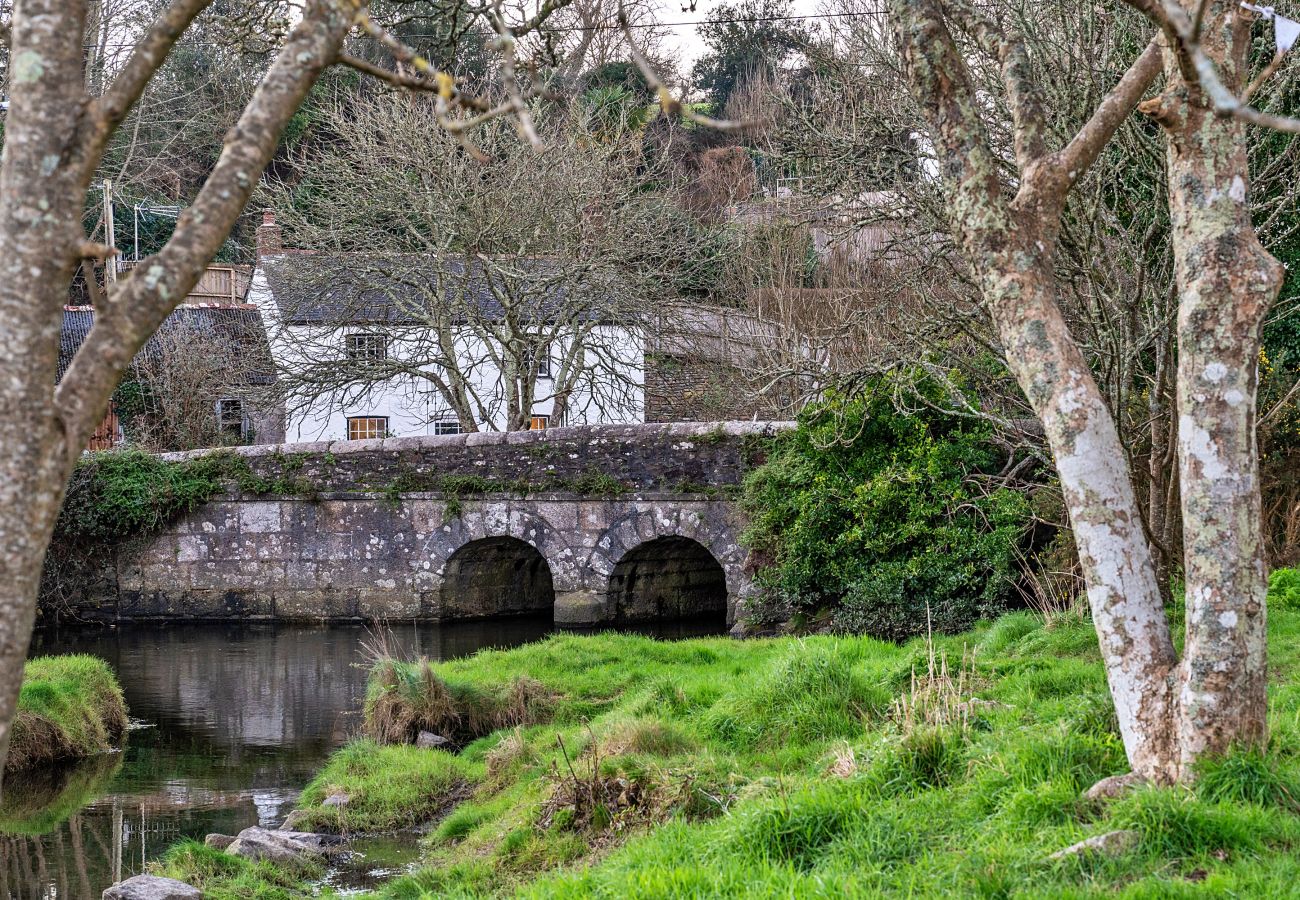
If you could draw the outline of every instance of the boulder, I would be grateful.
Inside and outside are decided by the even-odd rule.
[[[111,886],[103,891],[101,900],[201,900],[202,894],[199,889],[185,883],[173,879],[150,875],[137,875]]]
[[[279,864],[294,864],[318,862],[338,849],[342,843],[342,839],[334,836],[303,832],[266,829],[254,826],[243,830],[225,850],[230,854],[253,860],[264,860]]]
[[[1140,838],[1139,832],[1132,830],[1116,830],[1086,839],[1054,853],[1048,857],[1052,860],[1059,860],[1082,854],[1094,854],[1111,857],[1123,855],[1136,847]]]
[[[235,840],[234,836],[217,833],[209,833],[204,840],[205,846],[219,850],[225,850]]]
[[[343,793],[335,793],[326,797],[322,804],[324,807],[345,807],[350,801],[350,795]]]
[[[1085,800],[1094,801],[1116,799],[1131,790],[1146,783],[1145,779],[1140,776],[1130,772],[1125,774],[1107,777],[1099,781],[1085,792]]]
[[[416,747],[423,749],[434,749],[443,747],[451,743],[450,739],[432,732],[426,731],[420,731],[417,737],[416,743]]]
[[[280,830],[291,831],[298,830],[298,826],[309,816],[306,810],[295,809],[288,814],[280,827]]]

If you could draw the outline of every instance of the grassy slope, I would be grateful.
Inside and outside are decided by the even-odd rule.
[[[425,869],[389,884],[383,894],[397,898],[520,893],[535,897],[910,896],[1289,896],[1300,890],[1300,671],[1300,612],[1278,611],[1271,622],[1273,748],[1266,756],[1238,755],[1207,771],[1195,790],[1146,790],[1106,806],[1086,804],[1080,796],[1094,781],[1126,769],[1090,625],[1081,622],[1045,629],[1029,614],[1015,614],[938,645],[953,666],[970,650],[975,659],[967,726],[909,726],[891,701],[911,693],[912,671],[926,669],[922,642],[898,647],[863,638],[752,641],[704,640],[664,643],[627,635],[557,636],[538,644],[435,666],[446,687],[434,705],[445,718],[447,693],[458,700],[462,722],[506,707],[523,673],[553,693],[521,725],[491,731],[456,754],[363,743],[341,751],[302,797],[317,825],[361,829],[434,818],[459,801],[430,834]],[[1046,861],[1048,854],[1079,839],[1123,827],[1140,832],[1138,849],[1117,860]],[[426,679],[417,673],[376,688],[418,699]],[[328,811],[317,804],[339,788],[352,796],[346,808]]]
[[[87,757],[117,747],[127,726],[127,713],[121,689],[110,667],[100,659],[85,654],[34,658],[26,663],[13,734],[5,767],[6,773],[57,760]]]

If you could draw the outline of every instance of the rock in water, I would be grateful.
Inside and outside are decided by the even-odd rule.
[[[295,864],[309,862],[317,862],[337,849],[342,842],[339,837],[302,832],[270,830],[254,826],[243,830],[226,849],[227,853],[253,860],[264,860],[282,864]]]
[[[185,883],[172,879],[149,875],[138,875],[113,885],[102,892],[102,900],[201,900],[202,895],[199,889]]]
[[[432,732],[425,731],[421,731],[418,735],[416,743],[417,748],[424,749],[431,749],[440,748],[450,743],[450,739]]]

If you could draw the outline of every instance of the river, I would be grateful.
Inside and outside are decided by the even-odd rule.
[[[85,652],[105,659],[119,676],[133,724],[124,752],[6,779],[0,810],[0,897],[49,900],[97,900],[107,885],[137,873],[176,841],[217,832],[233,834],[250,825],[279,826],[299,793],[333,750],[357,732],[366,676],[361,646],[370,633],[361,626],[194,625],[37,631],[30,655]],[[391,627],[394,638],[406,653],[443,661],[488,647],[510,647],[539,639],[553,630],[550,619],[513,618],[472,622]],[[326,880],[340,890],[365,889],[411,865],[417,852],[415,836],[396,835],[361,842],[351,864],[330,871]],[[721,624],[681,623],[647,631],[665,638],[720,632]]]

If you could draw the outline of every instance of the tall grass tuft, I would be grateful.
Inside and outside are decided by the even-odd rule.
[[[103,660],[88,655],[68,655],[36,658],[27,662],[5,768],[5,772],[21,770],[37,764],[86,757],[114,749],[120,744],[128,723],[126,706],[121,689],[111,669]]]

